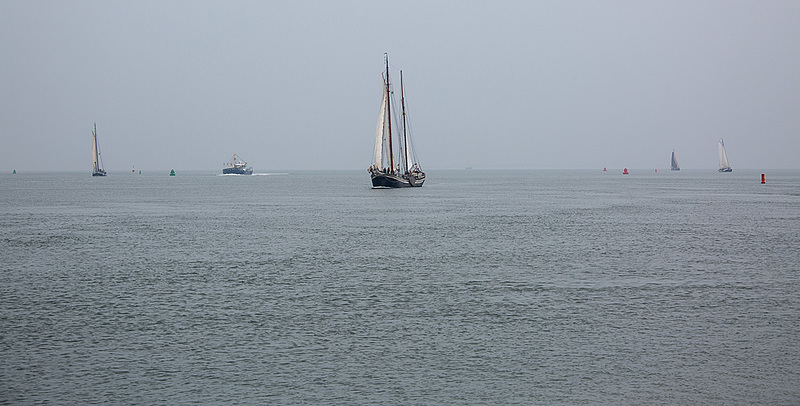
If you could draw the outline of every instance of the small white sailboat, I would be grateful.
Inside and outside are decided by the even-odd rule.
[[[671,170],[674,171],[679,171],[680,169],[678,162],[677,162],[674,150],[672,151],[671,160]]]
[[[383,187],[393,188],[408,187],[421,187],[425,180],[426,176],[419,165],[413,152],[408,127],[402,77],[402,71],[400,71],[401,89],[402,133],[396,135],[395,143],[398,148],[394,149],[392,130],[392,105],[391,100],[393,93],[389,78],[388,56],[385,54],[386,71],[383,80],[383,97],[376,132],[373,162],[368,171],[374,188]]]
[[[93,142],[92,146],[93,162],[93,172],[92,176],[106,176],[106,172],[103,168],[101,155],[99,149],[97,140],[96,123],[94,125],[94,129],[92,132],[92,136]]]
[[[729,164],[725,147],[722,137],[718,142],[719,163],[719,167],[718,172],[732,172],[732,169]]]

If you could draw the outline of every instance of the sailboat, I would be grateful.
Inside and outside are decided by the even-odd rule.
[[[235,154],[230,162],[226,163],[226,167],[222,169],[223,174],[231,174],[248,175],[252,175],[253,171],[252,167],[247,167],[247,162],[246,162]]]
[[[674,150],[672,151],[671,160],[671,170],[674,171],[679,171],[680,169],[678,162],[677,162]]]
[[[370,174],[373,188],[421,187],[425,181],[426,175],[421,169],[412,150],[404,95],[402,70],[400,71],[401,95],[402,132],[392,135],[392,116],[393,106],[392,99],[393,91],[389,75],[388,54],[384,54],[386,69],[383,78],[383,98],[377,123],[373,161],[368,170]]]
[[[99,149],[97,140],[96,123],[94,123],[94,130],[92,131],[93,145],[92,143],[93,165],[93,172],[92,176],[106,176],[106,172],[102,166],[102,160]]]
[[[724,143],[722,137],[718,142],[719,164],[719,172],[732,172],[732,169],[729,164]]]

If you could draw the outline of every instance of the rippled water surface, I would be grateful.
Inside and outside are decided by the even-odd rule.
[[[797,404],[800,393],[800,172],[774,172],[762,186],[759,172],[688,171],[623,175],[588,171],[431,171],[423,188],[373,191],[366,172],[293,172],[268,176],[219,176],[209,173],[139,175],[116,173],[101,179],[82,174],[24,174],[0,176],[0,404],[175,404],[198,403],[261,404]]]

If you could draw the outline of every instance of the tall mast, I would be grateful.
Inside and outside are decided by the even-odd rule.
[[[410,155],[408,149],[406,123],[406,114],[404,100],[403,75],[402,76],[402,70],[400,71],[401,87],[401,101],[403,124],[403,147],[404,155],[403,159],[405,161],[405,170],[409,170],[410,162],[407,162],[409,157]]]
[[[389,77],[388,58],[388,53],[385,53],[386,76],[385,80],[386,84],[387,104],[387,116],[388,120],[389,140],[389,157],[390,165],[389,172],[394,174],[394,164],[393,159],[392,140],[391,121],[390,94]]]
[[[96,123],[94,123],[94,129],[92,133],[93,137],[93,170],[96,171],[99,169],[99,165],[98,154],[99,156],[96,134]]]

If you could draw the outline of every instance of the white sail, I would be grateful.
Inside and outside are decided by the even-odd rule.
[[[388,120],[387,116],[388,112],[386,108],[388,104],[388,96],[384,85],[383,97],[376,129],[376,134],[374,150],[374,159],[373,164],[378,168],[384,168],[383,159],[385,146],[388,142]]]
[[[406,147],[405,155],[406,169],[409,173],[412,169],[413,165],[413,161],[411,155],[411,150],[410,145],[407,149]],[[407,143],[409,141],[406,141],[406,145]]]
[[[380,164],[386,168],[390,168],[393,157],[392,158],[391,143],[391,118],[390,95],[387,89],[385,97],[384,117],[382,131],[382,148],[383,160]]]
[[[721,170],[730,168],[725,148],[723,139],[718,140],[719,165],[719,169]]]
[[[97,139],[96,134],[96,130],[95,130],[93,131],[92,132],[92,142],[93,140],[92,147],[93,167],[93,171],[97,172],[99,170],[98,155]]]
[[[680,168],[675,155],[675,154],[674,150],[672,153],[671,160],[671,169],[674,170],[680,170]]]

